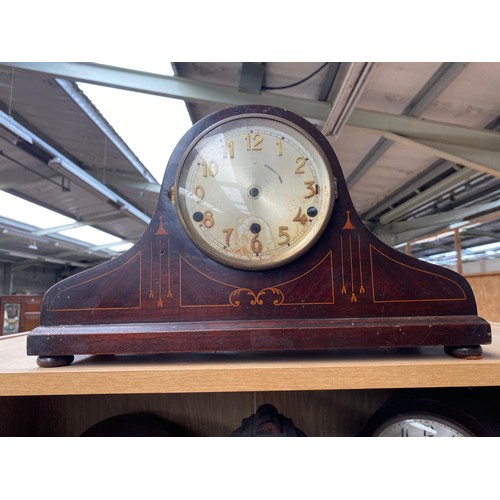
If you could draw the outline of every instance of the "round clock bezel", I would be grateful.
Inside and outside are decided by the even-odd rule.
[[[246,106],[243,113],[239,107],[234,107],[234,113],[212,122],[192,139],[180,157],[174,181],[174,194],[175,206],[178,219],[183,229],[189,238],[197,248],[210,258],[229,267],[243,270],[260,271],[280,267],[293,261],[301,256],[313,247],[323,234],[331,219],[336,197],[336,180],[327,154],[317,139],[296,121],[304,120],[299,116],[279,108],[266,107],[264,112],[261,106]],[[302,247],[294,248],[292,252],[282,258],[275,258],[268,260],[246,260],[233,257],[229,254],[217,250],[192,230],[191,225],[186,223],[181,200],[180,184],[185,168],[191,167],[186,162],[198,144],[215,130],[233,121],[238,123],[242,120],[254,118],[269,121],[269,126],[279,123],[291,128],[301,137],[305,138],[309,143],[307,148],[313,148],[323,163],[324,169],[329,185],[330,192],[326,210],[321,221],[317,226],[314,235]]]
[[[412,389],[397,391],[371,416],[357,435],[363,437],[376,437],[381,430],[396,422],[411,419],[425,418],[443,423],[457,430],[462,429],[468,436],[479,437],[489,437],[498,435],[498,414],[480,394],[472,394],[467,389],[459,388],[453,389],[440,389],[426,390]]]
[[[410,436],[397,436],[387,435],[386,433],[388,429],[402,423],[407,422],[409,426],[411,421],[417,421],[423,425],[423,422],[429,422],[433,423],[437,426],[441,426],[446,427],[462,437],[476,437],[470,430],[453,419],[446,416],[424,411],[409,412],[401,412],[394,416],[389,418],[377,427],[373,433],[373,437],[412,437]],[[440,431],[437,429],[434,437],[441,437]]]

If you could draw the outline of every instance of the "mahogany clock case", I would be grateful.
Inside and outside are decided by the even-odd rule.
[[[275,351],[357,348],[444,346],[449,354],[465,357],[481,355],[481,344],[491,343],[490,325],[478,316],[473,292],[464,277],[454,272],[405,255],[381,242],[365,227],[353,206],[339,162],[328,140],[308,121],[289,111],[268,106],[249,105],[223,109],[200,120],[181,139],[168,162],[155,212],[143,236],[131,249],[114,259],[61,281],[46,292],[42,303],[40,326],[29,333],[27,343],[28,355],[37,355],[41,367],[70,363],[74,354],[145,354],[178,352]],[[281,267],[258,271],[241,270],[225,266],[208,257],[194,245],[181,226],[172,197],[173,187],[180,160],[195,138],[222,120],[246,113],[260,113],[288,120],[311,136],[322,149],[336,181],[336,196],[331,217],[322,236],[307,252]]]

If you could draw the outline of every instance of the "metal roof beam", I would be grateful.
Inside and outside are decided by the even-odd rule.
[[[57,78],[146,93],[184,100],[188,102],[214,102],[227,105],[250,104],[265,104],[285,108],[312,120],[323,122],[327,119],[331,108],[329,103],[304,99],[282,95],[267,91],[262,91],[260,95],[244,93],[234,87],[188,79],[176,76],[161,75],[105,65],[88,63],[44,62],[19,62],[15,63],[1,62],[0,67],[21,69],[32,71]]]
[[[482,215],[493,211],[497,211],[500,207],[500,199],[492,202],[476,205],[469,207],[442,212],[431,215],[419,217],[411,220],[401,221],[393,223],[392,227],[398,230],[405,230],[429,227],[434,226],[445,226],[465,221],[470,218]]]
[[[471,237],[486,238],[490,238],[496,241],[500,239],[500,232],[495,232],[497,233],[490,231],[482,230],[478,228],[475,228],[471,230],[466,230],[465,233],[466,235]]]
[[[0,179],[0,190],[8,190],[14,188],[16,188],[37,182],[39,182],[41,178],[39,174],[33,174],[24,172],[20,173],[4,172]],[[52,177],[56,177],[55,173]]]
[[[433,75],[406,107],[403,111],[402,115],[415,117],[421,114],[424,110],[457,76],[465,67],[468,63],[456,62],[451,63],[443,63]],[[366,156],[346,179],[348,186],[354,185],[383,154],[389,149],[392,144],[387,138],[381,138],[375,145]]]
[[[23,170],[19,171],[17,167],[15,173],[11,170],[2,173],[2,177],[0,181],[0,189],[5,190],[16,188],[21,185],[25,185],[42,180],[45,180],[59,187],[64,188],[64,176],[59,182],[53,179],[61,176],[55,173],[41,160],[30,152],[30,148],[25,149],[21,149],[28,155],[30,155],[30,160],[24,162],[20,161],[13,156],[0,149],[0,157],[4,158]],[[30,162],[30,165],[25,164]]]
[[[96,109],[78,87],[72,82],[61,79],[56,79],[57,82],[68,95],[118,149],[130,163],[143,177],[147,181],[157,185],[156,179],[147,169],[111,126]]]
[[[463,146],[458,143],[451,144],[428,140],[427,141],[414,139],[391,133],[384,133],[384,136],[394,141],[413,148],[459,164],[468,167],[473,170],[485,173],[492,176],[500,178],[500,151],[490,151],[476,147]],[[500,140],[500,134],[498,134],[497,142]]]
[[[385,153],[391,146],[392,142],[384,138],[377,140],[377,142],[370,150],[367,154],[355,168],[352,172],[346,179],[347,184],[350,188],[359,181],[359,180]]]
[[[106,173],[106,183],[113,186],[132,189],[140,191],[145,191],[155,193],[159,193],[161,189],[161,185],[157,183],[151,183],[143,182],[135,180],[131,180],[130,176],[111,172],[113,173]]]
[[[370,220],[375,218],[387,209],[390,209],[404,198],[411,195],[420,195],[423,191],[421,187],[431,182],[449,169],[454,167],[457,168],[454,163],[443,160],[437,160],[437,161],[421,173],[406,183],[399,189],[393,192],[383,200],[362,214],[362,218],[365,220]]]
[[[7,116],[4,112],[0,111],[0,117],[7,117],[19,129],[25,134],[29,136],[33,143],[41,147],[54,158],[49,161],[49,166],[61,174],[72,179],[85,189],[105,200],[114,202],[126,214],[146,224],[149,224],[150,218],[123,198],[93,177],[54,148],[23,126]]]
[[[388,139],[445,159],[500,178],[500,133],[495,131],[471,128],[439,122],[358,109],[353,112],[349,121],[350,126],[372,131]]]
[[[40,235],[34,226],[33,226],[11,219],[0,217],[0,231],[2,243],[9,241],[20,239],[35,242],[42,244],[57,244],[60,249],[66,249],[66,253],[71,254],[79,254],[84,255],[95,248],[91,245],[84,241],[58,234],[51,234],[54,228],[45,233],[41,230]],[[103,253],[98,255],[98,257],[107,258],[115,254]],[[55,229],[61,230],[59,227]],[[9,249],[5,248],[6,252]],[[127,241],[123,241],[125,244]]]
[[[422,205],[429,202],[453,188],[468,181],[477,175],[477,172],[469,169],[462,169],[450,175],[441,181],[434,184],[418,195],[399,205],[390,211],[380,217],[380,223],[384,225],[404,217],[408,213]]]
[[[406,107],[402,114],[408,116],[417,117],[434,101],[463,70],[467,65],[469,63],[459,62],[455,62],[451,63],[442,63],[438,69]]]
[[[331,101],[332,101],[331,109],[322,130],[323,134],[338,137],[340,134],[344,125],[348,122],[350,116],[357,102],[361,96],[376,66],[376,63],[354,62],[352,63],[342,63],[333,86]]]
[[[396,245],[428,235],[441,229],[446,230],[450,229],[450,225],[456,224],[462,222],[468,222],[468,219],[479,217],[485,214],[496,212],[500,209],[500,200],[495,201],[465,208],[452,210],[409,220],[396,222],[382,228],[375,230],[375,234],[384,241],[392,245]]]
[[[329,62],[327,68],[326,74],[323,81],[318,99],[321,101],[327,101],[329,96],[332,89],[333,84],[336,79],[340,68],[343,63],[337,62]]]
[[[57,264],[68,265],[75,267],[79,267],[84,268],[92,267],[96,264],[90,264],[68,260],[51,257],[47,256],[42,256],[38,254],[31,254],[27,252],[23,252],[8,250],[0,249],[0,253],[15,257],[21,258],[37,262],[45,262]]]
[[[456,163],[440,159],[430,166],[422,173],[418,175],[396,191],[363,214],[361,215],[366,221],[374,218],[386,209],[391,207],[399,202],[403,198],[408,195],[415,193],[417,197],[421,196],[421,192],[420,186],[427,184],[450,168],[457,168]],[[500,115],[490,122],[485,128],[487,130],[500,130]],[[470,169],[467,167],[462,167],[462,169]]]

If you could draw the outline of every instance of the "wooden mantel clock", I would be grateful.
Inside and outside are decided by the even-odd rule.
[[[481,344],[491,343],[490,324],[477,316],[474,296],[466,280],[458,274],[401,253],[382,243],[365,227],[354,209],[338,160],[327,139],[310,122],[286,110],[268,106],[249,105],[229,108],[213,113],[195,124],[176,146],[166,170],[156,211],[144,235],[130,250],[115,259],[65,279],[48,290],[43,300],[40,325],[28,334],[27,355],[37,355],[40,367],[53,367],[71,363],[75,354],[107,354],[313,350],[397,347],[444,346],[446,353],[459,357],[481,357]]]

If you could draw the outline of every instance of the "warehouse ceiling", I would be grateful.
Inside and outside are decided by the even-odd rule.
[[[307,118],[326,135],[339,158],[355,207],[369,228],[385,241],[417,256],[444,264],[459,240],[465,258],[493,258],[500,238],[500,63],[422,62],[337,63],[333,62],[209,63],[173,63],[174,77],[88,63],[0,63],[0,189],[72,218],[75,223],[45,229],[4,217],[0,219],[0,260],[20,267],[42,262],[76,269],[92,266],[117,255],[112,246],[96,246],[64,236],[60,232],[71,227],[90,225],[133,244],[142,235],[155,208],[160,185],[77,85],[79,81],[184,100],[193,123],[213,111],[234,104],[262,103],[284,107]]]

